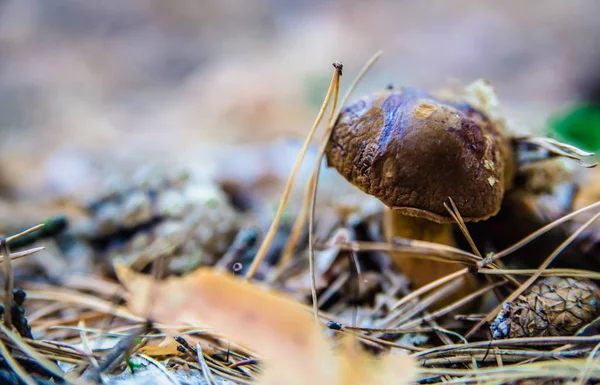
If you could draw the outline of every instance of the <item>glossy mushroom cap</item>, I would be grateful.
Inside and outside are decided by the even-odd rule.
[[[505,188],[511,184],[514,165],[510,144],[501,126],[493,122],[484,114],[466,103],[441,100],[423,91],[412,89],[383,91],[363,98],[344,108],[333,130],[327,149],[328,164],[336,168],[341,175],[364,192],[376,197],[389,207],[409,216],[421,217],[440,223],[453,221],[444,206],[452,198],[464,220],[475,221],[486,219],[494,215],[499,211]]]

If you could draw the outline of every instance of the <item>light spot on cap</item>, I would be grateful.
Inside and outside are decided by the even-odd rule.
[[[427,118],[433,113],[436,108],[434,105],[425,103],[421,103],[416,109],[414,115],[415,119],[420,120],[422,120]]]
[[[487,179],[490,186],[494,186],[497,181],[496,180],[494,177],[491,176]]]
[[[495,166],[493,161],[489,160],[485,159],[487,160],[484,160],[484,167],[489,170],[494,170],[494,166]]]

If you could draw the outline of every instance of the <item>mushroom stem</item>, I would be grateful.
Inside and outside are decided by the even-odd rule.
[[[398,237],[433,242],[450,246],[456,246],[452,233],[452,225],[448,223],[437,223],[427,219],[408,216],[396,210],[387,209],[385,213],[385,237],[390,242],[394,237]],[[434,260],[418,258],[413,255],[403,255],[395,252],[392,256],[393,262],[411,282],[416,289],[436,280],[464,268],[461,264],[440,262]],[[474,276],[468,275],[462,277],[464,284],[454,295],[447,297],[444,303],[448,303],[465,295],[475,287]]]

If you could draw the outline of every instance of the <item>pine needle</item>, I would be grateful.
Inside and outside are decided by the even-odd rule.
[[[337,68],[335,68],[329,88],[323,104],[313,125],[309,132],[295,163],[283,193],[278,209],[269,229],[253,261],[246,274],[246,280],[252,279],[265,256],[275,236],[279,223],[288,200],[298,172],[313,136],[323,117],[335,88],[335,84],[339,82],[340,72]]]
[[[339,116],[341,110],[336,112],[335,116],[335,120],[330,119],[322,137],[318,153],[315,161],[307,189],[306,189],[301,209],[296,219],[287,242],[282,253],[282,256],[277,266],[277,270],[282,270],[289,261],[297,244],[307,219],[310,203],[313,195],[312,191],[316,188],[319,171],[329,138],[333,129],[333,123]],[[379,51],[374,54],[358,73],[342,100],[340,104],[340,109],[346,105],[353,92],[362,79],[370,69],[382,55],[382,51]]]
[[[0,353],[11,370],[24,382],[28,385],[37,385],[37,382],[30,375],[27,371],[22,368],[16,360],[12,356],[9,352],[4,343],[0,339]]]

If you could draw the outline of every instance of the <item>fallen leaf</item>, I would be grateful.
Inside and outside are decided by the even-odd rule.
[[[414,378],[417,364],[408,356],[391,355],[375,360],[360,349],[353,338],[345,337],[339,349],[333,350],[320,327],[316,323],[311,313],[290,297],[254,283],[249,283],[229,274],[209,268],[201,268],[186,276],[169,278],[163,281],[155,281],[151,277],[136,273],[124,265],[118,264],[114,267],[117,275],[129,293],[128,306],[134,313],[165,324],[177,324],[186,323],[216,328],[233,341],[255,351],[265,363],[264,374],[259,383],[263,385],[270,384],[298,385],[303,384],[406,384]]]
[[[141,353],[147,355],[151,357],[160,357],[177,356],[181,355],[177,348],[179,345],[171,336],[167,336],[161,343],[157,345],[147,345],[140,348],[139,351]]]

